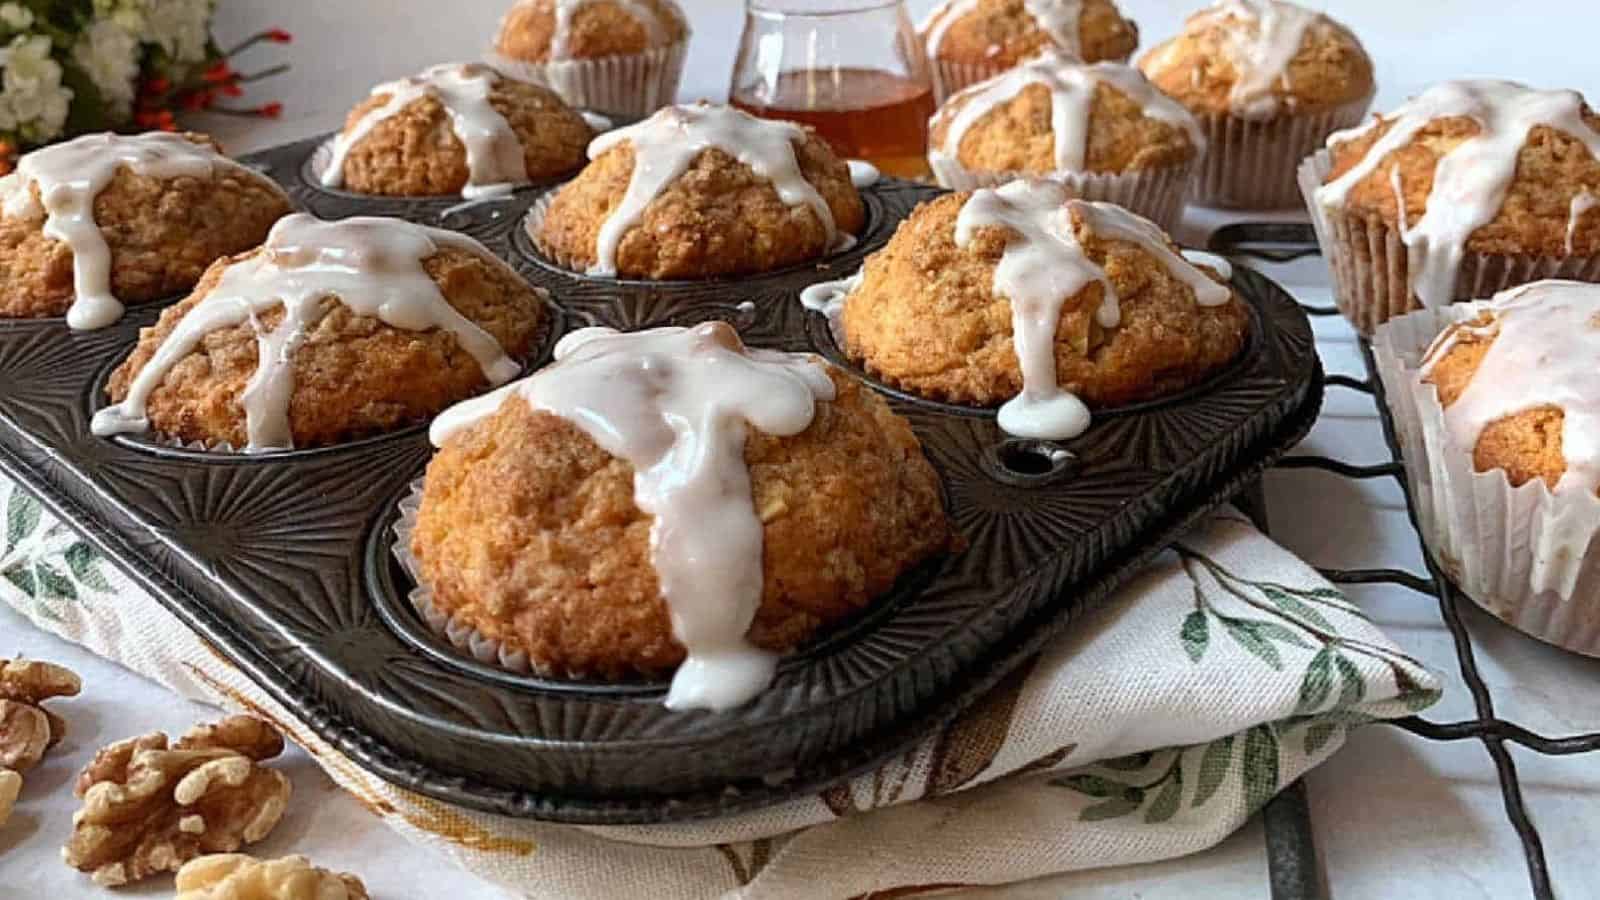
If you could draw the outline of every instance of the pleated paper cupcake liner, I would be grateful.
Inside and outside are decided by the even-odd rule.
[[[1372,343],[1375,360],[1387,394],[1423,534],[1436,560],[1460,590],[1486,611],[1526,634],[1576,653],[1600,657],[1600,498],[1586,491],[1553,493],[1539,478],[1515,488],[1502,470],[1476,472],[1471,447],[1456,446],[1435,387],[1419,378],[1422,357],[1437,335],[1452,323],[1474,317],[1487,304],[1476,302],[1414,312],[1392,319],[1377,330]]]
[[[1323,148],[1303,161],[1299,170],[1300,189],[1311,215],[1321,250],[1332,272],[1336,305],[1359,331],[1370,335],[1382,323],[1423,307],[1411,289],[1410,254],[1400,231],[1376,217],[1357,216],[1323,208],[1316,200],[1316,192],[1333,168],[1331,154]],[[1519,255],[1498,255],[1467,252],[1462,260],[1452,296],[1453,301],[1487,298],[1505,289],[1541,279],[1558,278],[1600,283],[1600,255],[1555,258]]]
[[[504,76],[544,86],[555,91],[571,106],[629,120],[640,119],[675,101],[688,48],[688,34],[684,39],[673,44],[639,53],[586,59],[558,60],[541,63],[511,59],[492,51],[485,55],[485,62]]]
[[[963,63],[932,58],[929,63],[935,101],[941,105],[951,96],[965,88],[1002,74],[1015,66],[990,63]],[[1105,60],[1126,63],[1131,55],[1118,60]]]
[[[1020,178],[1044,178],[1061,183],[1075,196],[1081,199],[1115,203],[1151,220],[1170,232],[1182,216],[1188,187],[1201,164],[1198,159],[1179,165],[1126,173],[1090,173],[1061,171],[1040,175],[1036,173],[975,171],[967,168],[953,157],[940,151],[930,151],[928,158],[936,180],[942,187],[959,191],[998,186]]]
[[[1297,208],[1301,202],[1296,169],[1305,158],[1321,148],[1330,134],[1360,123],[1371,103],[1371,97],[1313,114],[1293,114],[1258,122],[1230,115],[1196,114],[1207,139],[1207,151],[1202,168],[1192,187],[1190,201],[1199,205],[1232,209],[1266,210]]]
[[[546,261],[575,274],[587,274],[587,264],[550,248],[541,239],[543,224],[557,192],[552,190],[540,195],[527,211],[522,226],[532,246]]]

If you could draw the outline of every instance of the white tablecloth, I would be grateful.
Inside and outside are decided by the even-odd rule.
[[[1526,896],[1529,889],[1520,846],[1507,824],[1489,757],[1479,743],[1437,744],[1377,726],[1357,732],[1346,749],[1308,777],[1311,808],[1325,876],[1334,897],[1405,896],[1451,898]],[[281,25],[296,34],[294,45],[257,50],[244,69],[288,52],[296,70],[259,88],[255,96],[285,101],[285,116],[275,122],[223,119],[203,122],[234,152],[245,152],[336,127],[348,107],[374,83],[446,59],[471,57],[485,41],[505,0],[460,0],[447,6],[415,0],[280,0],[274,3],[223,0],[218,26],[225,42],[262,27]],[[1600,68],[1594,64],[1591,3],[1539,0],[1515,5],[1479,0],[1398,4],[1392,0],[1345,0],[1327,5],[1359,33],[1378,61],[1381,109],[1437,79],[1470,75],[1508,76],[1552,87],[1576,87],[1600,99]],[[74,731],[65,746],[29,777],[28,796],[0,837],[0,897],[66,899],[108,896],[58,861],[56,850],[70,829],[71,779],[97,746],[158,727],[176,733],[211,713],[30,627],[0,604],[0,656],[30,656],[66,664],[83,675],[87,699],[72,705]],[[308,853],[324,865],[358,871],[378,898],[496,898],[501,894],[394,836],[296,752],[288,764],[299,798],[260,854]],[[1354,482],[1311,471],[1281,471],[1267,476],[1273,535],[1317,566],[1421,566],[1398,491],[1390,481]],[[1600,730],[1600,664],[1547,648],[1472,610],[1466,617],[1500,716],[1556,734]],[[1268,896],[1262,830],[1253,824],[1211,852],[1158,865],[1093,872],[972,895],[1007,898]],[[1593,862],[1600,853],[1600,768],[1593,757],[1554,759],[1514,750],[1532,817],[1541,828],[1552,875],[1567,897],[1600,895]],[[1428,716],[1439,721],[1472,717],[1449,636],[1432,601],[1398,588],[1351,588],[1379,625],[1444,678],[1446,697]],[[684,0],[697,31],[683,95],[716,97],[724,93],[741,15],[737,0]],[[1301,450],[1361,463],[1386,457],[1370,399],[1338,388],[1330,390],[1324,416]],[[1121,0],[1120,6],[1141,24],[1145,47],[1171,32],[1192,4],[1181,0]],[[1359,352],[1342,320],[1317,320],[1320,349],[1329,372],[1362,373]],[[1313,260],[1267,270],[1306,303],[1328,303],[1325,270]],[[171,882],[157,879],[124,896],[169,896]],[[1192,216],[1185,237],[1200,238],[1215,217]]]

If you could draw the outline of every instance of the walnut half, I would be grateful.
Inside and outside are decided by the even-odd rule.
[[[0,827],[4,826],[8,821],[22,786],[22,777],[16,772],[8,769],[0,768]]]
[[[157,733],[120,742],[102,749],[80,775],[75,790],[84,803],[74,817],[74,830],[63,852],[63,859],[104,886],[116,886],[179,868],[187,861],[210,853],[229,853],[266,837],[282,817],[290,794],[290,783],[282,773],[257,764],[281,754],[284,741],[268,724],[252,717],[235,716],[216,724],[193,729],[169,748],[167,735]]]
[[[183,866],[176,878],[177,900],[368,900],[369,895],[360,879],[347,873],[336,873],[315,867],[304,857],[292,856],[264,862],[242,854],[219,854],[196,859]]]
[[[0,660],[0,768],[22,773],[37,765],[47,750],[60,742],[65,732],[65,721],[42,707],[43,702],[54,697],[75,696],[81,689],[81,680],[68,669],[48,663],[31,660]]]

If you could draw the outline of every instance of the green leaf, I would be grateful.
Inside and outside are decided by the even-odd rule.
[[[1117,771],[1139,771],[1148,767],[1154,756],[1154,752],[1146,752],[1113,759],[1101,761],[1098,765]]]
[[[36,566],[40,591],[39,596],[44,599],[62,599],[74,601],[78,599],[76,588],[72,580],[59,570],[47,563],[41,561]]]
[[[1050,783],[1056,786],[1068,788],[1091,797],[1103,798],[1123,795],[1128,789],[1128,785],[1098,776],[1085,774],[1073,774],[1054,779]]]
[[[1225,618],[1221,620],[1231,637],[1241,646],[1265,662],[1274,670],[1281,670],[1283,666],[1282,659],[1276,648],[1260,634],[1260,627],[1263,623],[1250,620],[1242,620]]]
[[[1181,764],[1175,764],[1172,770],[1172,777],[1165,784],[1145,812],[1144,821],[1148,824],[1158,824],[1171,820],[1181,805],[1183,790]]]
[[[17,566],[6,570],[0,575],[28,597],[36,598],[38,591],[37,581],[33,572],[25,567]]]
[[[1297,712],[1302,714],[1315,712],[1322,708],[1332,691],[1333,677],[1333,660],[1336,652],[1332,646],[1326,646],[1313,657],[1308,666],[1302,682]]]
[[[1108,820],[1123,817],[1135,812],[1140,808],[1141,803],[1126,797],[1119,796],[1086,808],[1079,815],[1079,820],[1088,822]]]
[[[38,501],[25,491],[19,488],[14,488],[7,509],[7,523],[6,552],[10,552],[37,528],[41,520],[42,508]]]
[[[1305,736],[1305,752],[1307,756],[1314,756],[1329,742],[1336,732],[1337,724],[1328,722],[1311,725],[1307,730]]]
[[[1198,663],[1206,652],[1209,641],[1208,617],[1203,610],[1195,610],[1186,616],[1181,629],[1181,638],[1185,649],[1192,662]]]
[[[1263,586],[1261,590],[1265,596],[1281,609],[1289,618],[1329,631],[1335,630],[1332,624],[1315,608],[1296,597],[1276,587]]]
[[[1364,699],[1366,687],[1362,676],[1355,664],[1342,654],[1337,654],[1334,659],[1335,665],[1343,685],[1336,706],[1342,709],[1351,707],[1359,703]]]
[[[1254,622],[1257,633],[1263,638],[1308,649],[1312,646],[1297,632],[1277,623],[1268,621]]]
[[[99,570],[98,565],[100,557],[93,547],[85,542],[78,541],[67,548],[63,555],[70,569],[79,582],[93,590],[101,592],[110,592],[112,588],[109,582]]]
[[[1199,808],[1215,794],[1232,769],[1235,738],[1231,735],[1207,744],[1201,759],[1196,792],[1191,805]]]
[[[1263,807],[1277,792],[1280,786],[1279,753],[1279,741],[1269,725],[1252,727],[1246,734],[1243,755],[1243,770],[1242,775],[1247,809],[1252,813]]]

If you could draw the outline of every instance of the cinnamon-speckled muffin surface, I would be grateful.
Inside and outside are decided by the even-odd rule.
[[[1139,33],[1136,24],[1123,17],[1112,0],[1083,0],[1074,3],[1057,0],[977,0],[973,2],[954,0],[934,9],[923,25],[924,36],[937,36],[936,44],[929,48],[932,58],[961,64],[1012,67],[1046,49],[1064,50],[1088,61],[1127,60],[1138,46]],[[1048,23],[1042,23],[1032,10],[1041,8],[1048,15],[1066,15],[1071,7],[1078,7],[1075,33],[1068,28],[1065,42],[1059,40]]]
[[[586,59],[642,53],[687,38],[688,28],[682,10],[670,0],[591,0],[577,4],[567,20],[558,15],[555,0],[520,0],[503,17],[494,44],[495,51],[509,59],[527,62],[547,62],[554,58]]]

